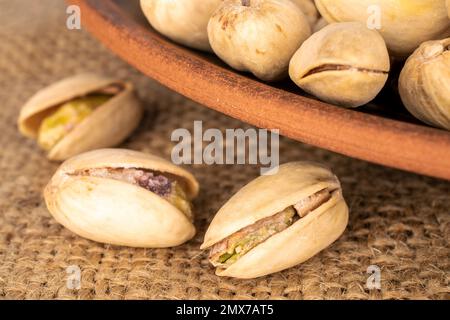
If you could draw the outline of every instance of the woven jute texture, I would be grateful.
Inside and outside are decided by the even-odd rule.
[[[6,299],[313,299],[410,299],[449,299],[449,233],[450,183],[370,164],[282,138],[280,142],[281,162],[296,160],[313,160],[328,164],[342,180],[345,197],[351,210],[349,224],[343,236],[330,247],[301,265],[272,275],[253,280],[240,280],[217,277],[207,260],[207,254],[199,249],[206,229],[214,214],[229,197],[259,173],[258,167],[250,165],[196,165],[187,167],[199,180],[202,190],[195,204],[197,234],[193,240],[179,247],[168,249],[138,249],[100,244],[81,238],[58,224],[48,212],[42,198],[42,189],[58,166],[47,159],[34,142],[23,137],[17,132],[16,121],[21,106],[37,90],[59,79],[84,71],[94,71],[130,80],[135,83],[146,110],[146,116],[138,129],[121,147],[155,153],[169,159],[174,143],[169,140],[172,130],[185,127],[192,132],[194,120],[202,120],[204,128],[250,128],[246,124],[212,111],[169,90],[141,74],[113,55],[84,30],[68,31],[65,26],[65,4],[61,1],[0,0],[0,147],[0,297]],[[366,285],[367,269],[371,264],[381,268],[381,290],[369,290]],[[78,266],[81,271],[81,288],[77,290],[68,289],[68,266]]]

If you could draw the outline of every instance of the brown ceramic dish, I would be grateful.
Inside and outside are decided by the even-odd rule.
[[[70,0],[81,7],[82,25],[116,54],[147,75],[168,87],[208,107],[256,126],[264,128],[279,129],[281,134],[290,138],[353,157],[392,167],[450,180],[450,132],[429,127],[413,119],[403,108],[397,96],[386,89],[373,104],[354,110],[343,109],[308,97],[288,81],[274,85],[265,84],[248,75],[233,71],[211,55],[204,54],[175,44],[153,30],[139,11],[139,0]]]

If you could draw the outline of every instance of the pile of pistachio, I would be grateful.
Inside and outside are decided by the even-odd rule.
[[[398,81],[398,90],[405,107],[417,118],[431,125],[450,130],[450,25],[450,0],[237,0],[141,0],[142,10],[153,28],[176,42],[200,50],[211,51],[235,70],[250,72],[263,81],[277,81],[289,76],[303,90],[326,102],[344,107],[353,108],[367,104],[377,96],[386,84],[391,68],[391,61],[406,61]]]
[[[390,69],[390,57],[408,58],[399,79],[399,92],[406,107],[418,118],[435,126],[450,129],[450,37],[449,0],[315,0],[260,0],[141,0],[142,9],[154,28],[175,41],[200,50],[213,51],[234,69],[250,72],[264,81],[276,81],[288,76],[302,89],[325,101],[346,107],[358,107],[371,101],[385,85]],[[135,247],[160,248],[180,245],[193,238],[196,232],[194,211],[192,202],[199,192],[199,184],[191,173],[157,156],[124,149],[109,149],[125,140],[139,124],[144,112],[131,83],[94,74],[81,74],[58,82],[36,93],[22,108],[18,122],[20,133],[36,140],[52,160],[66,160],[58,169],[44,190],[46,206],[57,221],[78,235],[98,242]],[[329,169],[319,164],[307,162],[290,162],[250,182],[230,198],[215,215],[205,235],[201,249],[210,249],[209,260],[216,269],[216,275],[240,278],[253,278],[290,268],[312,257],[333,243],[344,231],[348,222],[348,210],[339,181]],[[378,31],[367,28],[367,8],[377,4],[381,14],[381,27]]]

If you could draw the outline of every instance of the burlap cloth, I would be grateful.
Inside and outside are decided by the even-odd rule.
[[[65,28],[65,6],[62,1],[0,0],[0,133],[0,297],[11,299],[124,299],[226,299],[289,299],[418,298],[449,299],[449,233],[450,183],[370,164],[282,138],[280,148],[282,162],[301,159],[321,161],[331,166],[342,181],[346,199],[351,209],[349,225],[343,236],[328,249],[301,265],[279,273],[253,280],[240,280],[217,277],[207,260],[207,254],[199,250],[207,225],[218,208],[243,185],[259,174],[256,166],[189,166],[200,182],[203,191],[195,202],[197,235],[190,243],[171,249],[137,249],[99,244],[79,237],[62,227],[50,216],[42,200],[41,191],[59,164],[48,161],[33,141],[24,138],[17,132],[16,121],[21,106],[36,90],[61,78],[83,71],[95,71],[128,79],[135,83],[148,112],[138,131],[122,146],[155,153],[169,158],[173,143],[169,140],[172,130],[182,127],[192,130],[194,120],[204,120],[204,127],[225,128],[248,128],[246,124],[212,111],[169,90],[141,74],[114,56],[84,31],[70,31]],[[66,268],[71,265],[78,265],[82,271],[81,290],[68,290]],[[366,286],[368,265],[378,265],[381,269],[381,290],[369,290]]]

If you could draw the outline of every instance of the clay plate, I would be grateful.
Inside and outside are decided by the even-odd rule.
[[[289,81],[273,85],[265,84],[246,74],[233,71],[212,55],[206,54],[177,45],[153,30],[146,21],[139,9],[139,0],[72,0],[68,2],[81,6],[82,26],[120,57],[148,76],[168,87],[208,107],[261,128],[280,129],[281,134],[290,138],[359,159],[418,173],[450,180],[450,132],[429,127],[413,119],[404,109],[397,95],[387,86],[374,103],[355,110],[349,110],[321,102],[307,96]]]

